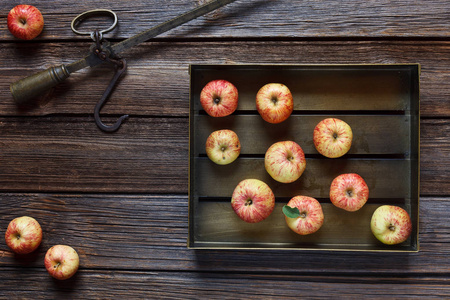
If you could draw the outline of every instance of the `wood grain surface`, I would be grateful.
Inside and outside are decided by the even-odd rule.
[[[314,0],[308,1],[297,1],[285,0],[269,1],[257,0],[253,1],[241,0],[235,2],[163,35],[164,38],[202,38],[209,37],[232,38],[287,38],[300,36],[316,38],[331,37],[419,37],[448,38],[450,22],[448,16],[450,9],[446,0],[431,0],[426,2],[407,0],[360,1],[355,3],[338,1],[326,2]],[[162,5],[160,1],[154,0],[135,1],[132,6],[126,2],[118,0],[111,0],[106,3],[101,2],[79,1],[75,7],[72,2],[63,1],[39,3],[38,7],[42,12],[46,21],[45,30],[39,38],[44,40],[63,39],[72,39],[76,37],[70,28],[70,22],[79,14],[85,11],[100,8],[107,8],[117,12],[120,25],[107,37],[126,38],[179,15],[207,1],[203,0],[188,1],[182,0],[171,0]],[[1,16],[5,18],[10,8],[17,4],[12,0],[5,0],[2,5]],[[86,30],[95,28],[99,20],[108,27],[112,22],[106,18],[98,18],[94,22],[85,25]],[[0,36],[1,40],[13,40],[8,32],[2,29]],[[6,27],[3,21],[2,28]]]
[[[321,64],[344,63],[419,63],[421,67],[421,116],[439,116],[444,117],[450,115],[450,106],[442,96],[450,94],[450,88],[445,84],[450,78],[450,41],[317,41],[312,42],[296,41],[250,41],[232,40],[227,42],[202,40],[197,42],[186,42],[182,41],[147,43],[122,54],[129,59],[127,72],[103,109],[102,114],[135,114],[149,116],[189,116],[189,64],[240,64],[244,63],[275,64],[290,64],[313,63]],[[28,44],[16,43],[7,43],[2,45],[5,59],[0,62],[0,89],[5,93],[4,99],[0,104],[0,114],[13,115],[39,115],[73,113],[84,114],[92,114],[95,105],[100,98],[113,74],[113,69],[108,66],[100,66],[93,69],[84,69],[71,75],[66,81],[42,97],[37,108],[17,107],[9,93],[9,86],[12,82],[54,65],[68,64],[85,56],[89,48],[89,43],[64,43],[40,43],[30,53]],[[257,57],[253,53],[262,53]]]
[[[285,273],[341,274],[371,274],[375,276],[397,274],[401,277],[423,275],[444,276],[448,275],[448,265],[449,245],[445,241],[449,239],[449,225],[445,218],[449,201],[447,197],[421,197],[421,212],[419,228],[421,251],[412,254],[357,252],[278,251],[270,250],[257,251],[229,250],[190,250],[186,248],[187,235],[188,207],[187,196],[179,195],[160,195],[72,194],[31,194],[5,193],[2,197],[9,207],[1,207],[0,213],[14,216],[25,214],[31,214],[42,224],[44,239],[39,249],[33,255],[25,257],[17,257],[7,249],[1,248],[2,266],[43,269],[43,258],[47,249],[57,243],[67,243],[76,248],[80,256],[81,269],[146,270],[193,272],[209,271],[214,272],[266,272],[270,274]],[[2,218],[0,225],[3,229],[7,226],[9,219]]]
[[[252,299],[284,299],[295,298],[301,289],[302,297],[313,298],[325,298],[336,295],[340,299],[359,298],[363,295],[374,298],[400,298],[411,297],[433,299],[440,299],[448,297],[448,280],[433,276],[422,277],[410,276],[407,281],[396,276],[388,275],[381,277],[345,275],[337,276],[331,275],[291,274],[280,274],[276,275],[240,272],[229,273],[199,272],[166,272],[150,271],[136,272],[100,270],[81,270],[71,282],[59,282],[47,280],[47,274],[34,269],[27,270],[20,275],[9,268],[5,268],[6,282],[7,288],[3,290],[13,297],[36,298],[36,293],[30,290],[19,292],[12,287],[25,280],[36,285],[40,285],[50,294],[59,298],[136,298],[141,297],[155,299],[177,299],[181,298],[206,299],[226,299],[233,295],[229,290],[243,289],[239,294],[239,298]]]
[[[16,117],[0,119],[2,125],[0,167],[1,172],[0,185],[4,191],[86,192],[149,193],[188,193],[188,118],[130,118],[117,133],[112,135],[102,134],[90,116],[57,116],[20,118]],[[449,168],[449,141],[446,137],[450,126],[449,119],[422,119],[421,124],[421,166],[420,189],[422,195],[446,195],[450,192]]]
[[[40,247],[30,255],[18,256],[13,254],[2,237],[0,244],[0,299],[112,299],[126,297],[132,299],[264,299],[313,298],[360,299],[368,298],[445,299],[450,297],[450,226],[448,221],[450,198],[450,101],[450,4],[447,0],[415,1],[411,0],[379,1],[254,1],[240,0],[121,54],[128,62],[128,71],[101,112],[102,121],[109,124],[125,113],[131,116],[116,133],[106,134],[96,127],[93,115],[94,107],[114,73],[112,67],[104,65],[74,73],[63,83],[42,96],[35,105],[17,106],[10,95],[9,86],[14,81],[54,65],[68,64],[85,56],[91,44],[89,37],[76,36],[70,29],[70,20],[83,11],[96,8],[113,9],[119,17],[119,26],[105,37],[112,42],[118,42],[207,1],[206,0],[136,1],[43,1],[32,3],[42,11],[45,21],[44,32],[33,41],[21,41],[11,36],[6,25],[6,16],[17,1],[7,0],[0,5],[0,231],[4,232],[12,218],[27,215],[37,218],[43,228],[44,238]],[[265,250],[188,250],[189,64],[377,64],[420,63],[420,217],[418,225],[420,252],[407,254],[376,252]],[[74,277],[66,281],[53,280],[46,272],[43,261],[47,249],[56,244],[72,245],[80,255],[80,269]],[[98,18],[83,24],[84,28],[110,24],[110,20]],[[394,174],[380,174],[387,183]],[[382,125],[388,127],[399,120],[391,120]],[[377,148],[383,150],[383,140],[378,140]],[[389,131],[385,139],[395,139]]]

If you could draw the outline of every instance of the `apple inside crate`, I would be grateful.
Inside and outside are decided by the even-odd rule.
[[[404,64],[356,65],[190,65],[190,76],[189,223],[188,247],[194,249],[275,249],[415,252],[419,250],[418,232],[419,216],[419,86],[420,65],[415,64]],[[275,205],[271,214],[259,223],[244,222],[234,211],[231,204],[232,194],[238,184],[245,179],[257,179],[267,184],[275,196]],[[293,141],[302,147],[307,165],[299,179],[289,183],[283,183],[276,180],[265,170],[265,154],[271,145],[281,141]],[[402,207],[411,218],[411,233],[406,241],[393,245],[382,243],[371,231],[372,214],[383,205]],[[317,124],[328,117],[342,120],[351,127],[353,138],[350,149],[341,157],[329,158],[319,153],[314,144],[313,133]],[[316,232],[306,235],[299,235],[288,227],[282,208],[295,196],[305,196],[317,199],[322,207],[324,218],[322,226]],[[261,87],[269,83],[281,83],[290,89],[294,104],[292,112],[287,119],[279,123],[271,123],[263,119],[257,109],[256,96]],[[357,211],[348,211],[337,207],[330,201],[330,185],[338,175],[354,172],[363,178],[369,189],[369,196],[366,203]],[[213,117],[201,106],[200,97],[203,87],[210,82],[219,79],[232,83],[238,91],[238,106],[232,113],[222,117]],[[211,132],[225,129],[237,133],[240,143],[240,154],[233,162],[222,165],[215,163],[206,154],[205,144]]]

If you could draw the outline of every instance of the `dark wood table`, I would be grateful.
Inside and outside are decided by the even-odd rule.
[[[44,239],[37,251],[24,257],[17,257],[7,247],[3,238],[0,244],[0,299],[33,298],[267,298],[322,297],[345,298],[450,298],[450,145],[449,141],[450,121],[450,3],[446,0],[420,1],[407,0],[389,1],[238,1],[162,35],[122,54],[128,61],[128,71],[101,112],[104,123],[112,122],[125,113],[131,116],[118,131],[111,134],[100,131],[94,123],[93,110],[113,74],[112,68],[106,65],[80,71],[42,97],[36,107],[17,107],[10,94],[9,86],[12,82],[50,66],[70,63],[84,56],[92,43],[88,38],[74,35],[70,28],[70,21],[81,12],[97,8],[113,9],[119,16],[119,27],[105,36],[112,42],[117,42],[186,11],[206,1],[114,1],[101,2],[43,1],[32,3],[42,11],[46,22],[43,33],[33,41],[25,42],[14,38],[6,28],[6,16],[16,1],[2,1],[0,13],[0,227],[3,233],[12,218],[25,215],[36,217],[44,230]],[[419,231],[420,251],[416,253],[248,250],[192,250],[187,248],[188,222],[189,64],[336,64],[367,64],[417,63],[421,65],[420,120],[420,214]],[[56,244],[66,244],[75,248],[80,256],[80,269],[74,277],[66,281],[54,281],[46,272],[43,261],[47,249]]]

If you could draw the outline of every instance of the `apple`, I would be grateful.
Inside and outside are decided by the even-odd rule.
[[[281,141],[275,143],[269,147],[265,154],[265,168],[272,178],[283,183],[291,183],[298,179],[304,171],[306,167],[306,162],[304,153],[301,147],[296,143],[292,141]]]
[[[335,206],[345,210],[353,212],[358,210],[364,206],[368,199],[369,195],[369,189],[366,183],[363,178],[359,175],[354,173],[349,173],[345,174],[342,174],[336,177],[332,182],[330,188],[330,200]]]
[[[10,32],[16,37],[25,40],[29,40],[33,39],[39,35],[42,31],[44,26],[44,21],[43,17],[41,13],[36,7],[29,5],[22,5],[22,4],[14,7],[9,13],[7,17],[7,25]]]
[[[389,205],[382,205],[375,210],[372,216],[370,225],[371,227],[371,231],[378,240],[385,244],[392,245],[401,243],[407,240],[412,231],[412,223],[408,212],[401,207]]]
[[[315,147],[319,153],[329,158],[337,158],[342,156],[348,152],[350,148],[352,143],[353,135],[351,128],[347,123],[339,119],[335,118],[328,118],[323,120],[317,124],[314,130],[313,136],[313,140]]]
[[[279,83],[269,83],[260,88],[256,96],[256,106],[257,110],[263,119],[268,122],[275,124],[280,123],[286,120],[291,114],[293,110],[293,98],[291,93],[287,86],[283,84]]]
[[[44,261],[45,266],[49,274],[53,277],[59,280],[63,280],[68,279],[74,275],[77,271],[79,266],[79,257],[76,251],[72,247],[65,245],[55,245],[48,250],[45,256]]]
[[[274,194],[268,185],[263,181],[256,179],[244,179],[236,187],[232,195],[231,205],[236,214],[244,221],[250,223],[255,223],[260,222],[267,218],[273,211],[275,204],[275,198]]]
[[[40,244],[42,240],[42,230],[40,225],[34,218],[26,216],[22,216],[14,219],[10,222],[8,226],[5,234],[5,238],[7,246],[14,252],[18,254],[27,254],[33,252]]]
[[[215,163],[220,165],[224,165],[229,164],[236,160],[240,153],[241,148],[239,139],[237,135],[234,131],[225,129],[212,132],[207,139],[205,148],[208,157]]]
[[[236,110],[238,103],[238,91],[236,87],[231,83],[225,80],[219,79],[211,81],[205,85],[200,94],[200,102],[203,108],[208,115],[215,117],[221,117],[228,116]]]
[[[306,196],[294,196],[283,208],[283,212],[285,215],[285,221],[289,228],[298,234],[302,235],[306,235],[311,234],[319,230],[323,224],[324,220],[324,216],[321,204],[314,198]]]

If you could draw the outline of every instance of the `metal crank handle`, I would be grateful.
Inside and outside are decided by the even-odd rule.
[[[20,105],[21,104],[31,103],[35,98],[51,88],[57,85],[63,81],[70,76],[70,72],[67,69],[65,65],[61,65],[57,66],[54,66],[25,78],[23,78],[15,82],[10,85],[10,89],[13,97],[16,103]]]

